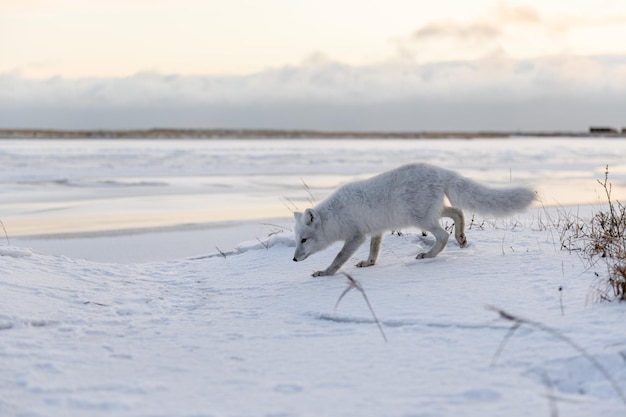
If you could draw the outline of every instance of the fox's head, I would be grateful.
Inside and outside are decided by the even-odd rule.
[[[307,209],[304,213],[294,212],[295,224],[295,234],[296,246],[293,261],[302,261],[311,255],[329,246],[322,237],[321,229],[322,221],[318,213],[313,209]]]

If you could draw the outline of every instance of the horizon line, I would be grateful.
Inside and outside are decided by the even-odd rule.
[[[334,138],[375,139],[431,139],[454,138],[470,139],[477,138],[495,138],[525,136],[544,137],[596,137],[600,136],[621,137],[626,137],[626,127],[621,129],[609,126],[590,126],[588,131],[565,131],[561,130],[549,131],[501,130],[453,130],[449,131],[429,130],[422,131],[416,130],[395,131],[391,130],[338,130],[242,128],[164,128],[160,127],[141,129],[46,129],[4,128],[0,129],[0,139],[182,139],[186,138],[193,139],[290,139],[309,138],[313,139]]]

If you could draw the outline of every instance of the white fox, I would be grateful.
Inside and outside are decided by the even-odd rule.
[[[514,187],[501,189],[489,188],[449,170],[421,163],[402,166],[369,179],[345,184],[314,208],[294,213],[296,246],[293,261],[300,261],[338,241],[345,241],[343,247],[327,269],[315,272],[313,276],[334,275],[364,242],[367,236],[371,236],[369,259],[357,263],[357,267],[374,266],[379,253],[383,232],[414,226],[432,233],[437,239],[429,251],[417,255],[417,259],[434,257],[443,250],[448,240],[448,234],[439,223],[440,217],[449,217],[455,222],[455,237],[461,248],[466,245],[463,212],[458,208],[465,208],[481,214],[502,217],[526,209],[536,198],[536,193],[527,187]],[[444,195],[448,199],[453,207],[444,207]]]

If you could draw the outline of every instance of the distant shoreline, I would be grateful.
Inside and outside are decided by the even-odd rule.
[[[562,131],[547,132],[503,131],[452,131],[448,132],[430,131],[339,131],[305,130],[255,129],[178,129],[156,128],[155,129],[119,130],[64,130],[42,129],[0,129],[0,139],[475,139],[523,137],[597,137],[626,138],[626,133],[595,133],[575,131],[568,132]]]

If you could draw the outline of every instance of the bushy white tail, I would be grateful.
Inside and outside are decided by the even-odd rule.
[[[532,190],[525,187],[491,188],[478,183],[472,180],[453,173],[449,180],[445,192],[453,207],[465,209],[472,211],[478,214],[502,217],[525,210],[536,198],[536,193]]]

